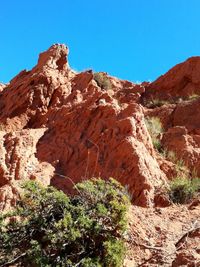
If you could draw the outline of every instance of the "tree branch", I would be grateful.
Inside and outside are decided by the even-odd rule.
[[[23,253],[17,257],[12,260],[1,265],[0,266],[1,267],[9,266],[10,265],[17,262],[20,258],[24,257],[27,253],[25,253],[27,252]]]

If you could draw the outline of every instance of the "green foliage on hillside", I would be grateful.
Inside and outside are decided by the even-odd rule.
[[[127,227],[126,214],[129,203],[129,200],[123,187],[112,178],[107,181],[96,178],[82,182],[76,185],[77,194],[73,196],[68,196],[52,187],[45,188],[40,184],[32,181],[27,183],[23,186],[24,192],[16,208],[13,212],[0,216],[0,266],[10,266],[15,263],[18,266],[34,267],[49,266],[76,266],[95,267],[106,266],[114,267],[122,266],[125,250],[124,241],[124,237]]]
[[[196,170],[190,171],[183,160],[178,158],[175,152],[171,151],[163,150],[162,155],[168,160],[169,160],[174,163],[174,169],[176,173],[175,177],[172,180],[169,184],[169,188],[167,190],[170,200],[175,203],[180,204],[185,204],[187,203],[195,197],[200,189],[200,177],[199,179]]]
[[[170,184],[169,193],[170,198],[174,203],[183,204],[188,203],[197,193],[200,189],[200,178],[197,178],[189,179],[183,176],[184,177],[178,177],[172,180]]]

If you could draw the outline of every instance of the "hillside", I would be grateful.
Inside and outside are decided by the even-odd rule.
[[[200,57],[194,57],[176,66],[152,83],[135,84],[131,82],[112,77],[103,72],[95,73],[91,70],[84,71],[80,73],[73,71],[68,64],[68,49],[65,45],[55,44],[46,51],[40,54],[37,65],[30,71],[23,70],[6,85],[0,83],[0,211],[6,211],[17,202],[20,181],[28,179],[38,179],[46,185],[50,184],[66,192],[71,192],[73,183],[93,177],[101,177],[105,179],[113,177],[127,187],[132,199],[132,205],[129,216],[130,234],[129,250],[125,264],[127,266],[200,266],[200,202],[198,198],[186,205],[173,205],[162,189],[179,173],[192,177],[195,171],[196,178],[200,176]],[[153,137],[151,130],[152,122],[151,118],[158,118],[162,129]],[[173,151],[173,157],[168,154]],[[181,166],[176,168],[181,161]]]

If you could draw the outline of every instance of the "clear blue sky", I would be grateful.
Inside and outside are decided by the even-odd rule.
[[[18,0],[2,0],[0,11],[0,81],[7,82],[22,69],[30,69],[36,64],[39,53],[45,50],[54,43],[66,43],[70,49],[69,60],[71,67],[79,71],[90,68],[96,71],[105,71],[114,76],[134,81],[153,80],[173,66],[191,56],[200,55],[200,0],[56,0],[36,0],[32,1]]]

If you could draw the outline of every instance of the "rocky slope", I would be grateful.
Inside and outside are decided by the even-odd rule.
[[[30,71],[23,71],[12,80],[2,91],[0,97],[0,103],[1,143],[2,155],[0,164],[2,176],[1,181],[1,192],[2,205],[6,205],[13,201],[14,193],[10,194],[14,189],[18,180],[38,178],[66,191],[71,189],[73,182],[93,176],[99,176],[106,178],[110,176],[114,177],[129,187],[134,203],[144,206],[153,205],[154,191],[164,181],[166,177],[159,167],[151,141],[145,125],[143,109],[139,102],[140,94],[144,92],[144,88],[126,81],[121,81],[103,74],[108,79],[111,85],[109,89],[101,88],[95,80],[92,71],[87,71],[80,73],[75,73],[69,68],[67,60],[68,49],[63,45],[54,45],[47,51],[41,54],[37,65]],[[10,192],[5,196],[5,191]]]
[[[154,147],[145,122],[145,117],[159,117],[164,127],[164,133],[159,136],[163,149],[175,152],[178,159],[183,160],[191,172],[195,169],[196,173],[200,176],[200,112],[198,108],[200,101],[200,86],[200,57],[194,57],[178,65],[153,83],[143,83],[139,85],[112,77],[105,73],[94,74],[91,70],[78,73],[70,69],[67,58],[68,49],[65,45],[55,44],[39,56],[38,64],[30,71],[22,71],[6,85],[0,84],[0,210],[6,210],[16,202],[20,182],[26,179],[38,179],[46,184],[50,184],[67,192],[71,192],[75,182],[95,176],[100,176],[105,179],[111,176],[118,180],[127,187],[132,197],[133,206],[130,212],[130,221],[131,235],[129,245],[130,249],[126,262],[127,266],[200,266],[200,253],[199,216],[200,206],[198,202],[191,207],[187,205],[183,207],[173,206],[160,190],[176,173],[175,164],[159,153]],[[186,231],[187,240],[180,240]]]
[[[148,109],[145,112],[146,116],[152,116],[159,117],[165,129],[162,139],[162,143],[165,149],[174,151],[179,159],[183,159],[185,163],[190,169],[191,171],[195,169],[198,175],[200,175],[200,112],[199,108],[200,102],[200,57],[193,57],[182,63],[177,65],[164,75],[159,78],[154,82],[147,85],[145,92],[143,95],[143,102],[148,106],[149,102],[154,108]]]

